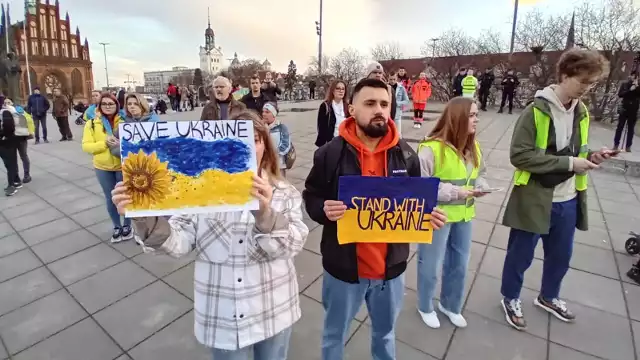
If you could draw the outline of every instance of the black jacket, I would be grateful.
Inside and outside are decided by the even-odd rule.
[[[318,111],[317,118],[317,137],[315,143],[316,146],[320,147],[329,142],[333,139],[336,122],[336,117],[332,106],[328,105],[326,101],[323,101],[320,106]],[[346,111],[344,115],[347,115]]]
[[[263,84],[261,88],[261,92],[265,99],[272,102],[277,103],[278,99],[278,95],[281,95],[282,91],[277,85],[273,86],[267,84]]]
[[[508,75],[505,75],[501,83],[503,87],[503,91],[510,93],[513,93],[519,85],[520,83],[516,75],[512,75],[506,74]]]
[[[491,72],[487,73],[486,72],[479,76],[480,88],[481,91],[486,91],[490,90],[493,85],[495,79],[495,75]]]
[[[338,136],[317,150],[314,155],[313,166],[306,180],[303,195],[305,207],[311,219],[324,226],[321,241],[322,264],[325,270],[335,278],[348,283],[358,283],[358,273],[356,247],[355,243],[340,245],[337,239],[337,223],[328,220],[323,209],[325,200],[336,200],[338,196],[338,180],[341,175],[361,175],[361,168],[359,163],[357,151],[340,136]],[[388,172],[391,176],[414,177],[421,177],[421,171],[418,157],[415,152],[402,138],[397,145],[387,151],[387,160]],[[400,275],[405,271],[409,254],[409,244],[388,244],[385,269],[385,280],[390,280]]]
[[[618,95],[622,99],[621,106],[623,111],[628,114],[633,115],[637,113],[640,106],[640,86],[636,86],[635,90],[630,90],[632,83],[631,81],[627,81],[622,84],[619,90]]]
[[[265,103],[268,102],[262,90],[259,97],[253,97],[252,93],[250,92],[241,98],[241,102],[245,104],[248,109],[254,110],[260,114],[262,113],[262,110]]]
[[[462,94],[462,81],[466,76],[466,74],[460,74],[456,75],[453,81],[453,95],[456,96],[461,96]]]

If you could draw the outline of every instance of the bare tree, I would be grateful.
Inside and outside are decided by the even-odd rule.
[[[336,78],[344,80],[348,86],[353,86],[363,76],[365,69],[364,63],[365,59],[355,48],[345,48],[336,56],[330,61],[330,71]]]
[[[317,85],[327,87],[332,77],[330,73],[330,69],[331,59],[329,56],[323,55],[321,73],[319,71],[318,66],[319,64],[317,56],[311,57],[309,63],[309,67],[306,73],[304,74],[317,80]]]
[[[508,51],[508,47],[507,43],[505,39],[500,32],[493,29],[485,29],[480,33],[475,42],[476,49],[474,50],[478,54],[493,54],[504,53]]]
[[[471,55],[476,53],[475,39],[459,29],[452,28],[439,35],[435,47],[435,53],[436,57]],[[431,57],[433,53],[433,43],[430,41],[426,41],[421,48],[422,54],[426,57]]]
[[[550,16],[544,15],[539,9],[535,9],[525,14],[519,22],[517,28],[515,39],[515,50],[527,52],[534,48],[541,48],[546,51],[559,50],[564,49],[570,21],[568,16]]]
[[[371,49],[371,54],[373,59],[377,61],[390,60],[394,60],[403,58],[404,56],[400,48],[400,44],[397,42],[385,42],[383,43],[379,43]]]
[[[245,87],[249,86],[251,76],[252,76],[258,73],[258,71],[262,69],[262,64],[259,60],[253,59],[247,59],[242,61],[240,66],[234,67],[229,67],[228,71],[226,75],[233,82],[241,85]]]

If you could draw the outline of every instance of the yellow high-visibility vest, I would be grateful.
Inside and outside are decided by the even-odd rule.
[[[466,163],[450,145],[445,144],[441,141],[437,140],[426,140],[419,145],[418,152],[423,147],[430,147],[434,155],[434,170],[433,177],[439,178],[442,183],[449,183],[470,190],[474,188],[479,171],[479,167],[474,167],[469,175]],[[464,221],[469,221],[475,217],[475,199],[471,197],[466,199],[456,200],[448,202],[438,202],[438,207],[445,211],[447,215],[447,223],[452,223]],[[478,155],[478,165],[482,161],[479,143],[475,143]]]
[[[534,120],[536,128],[536,147],[538,151],[546,152],[548,141],[549,131],[549,127],[551,120],[547,114],[533,106]],[[579,121],[580,137],[580,147],[578,157],[587,159],[588,155],[588,136],[590,117],[586,105],[582,104],[585,110],[585,116]],[[530,172],[518,169],[514,172],[514,184],[517,186],[523,186],[528,184],[531,174]],[[576,174],[575,179],[576,191],[586,191],[588,183],[587,173],[583,174]]]
[[[477,88],[477,84],[478,80],[473,76],[469,75],[462,79],[462,90],[463,96],[467,96],[472,95],[474,94]]]

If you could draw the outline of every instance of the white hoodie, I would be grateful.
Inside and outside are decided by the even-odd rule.
[[[551,85],[536,92],[535,97],[543,98],[548,101],[551,111],[551,116],[555,130],[556,138],[556,148],[559,150],[569,146],[573,131],[574,111],[579,101],[577,99],[573,99],[568,109],[561,102],[554,90],[557,85]],[[554,187],[553,202],[562,202],[570,200],[576,197],[575,176]],[[573,169],[573,159],[570,160],[569,172]]]

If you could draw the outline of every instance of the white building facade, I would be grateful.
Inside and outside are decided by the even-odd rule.
[[[144,89],[146,94],[165,94],[169,83],[174,79],[184,77],[193,76],[195,69],[191,69],[186,67],[174,67],[170,70],[167,70],[144,72]]]
[[[216,47],[215,40],[215,35],[210,23],[210,18],[209,16],[208,26],[205,32],[205,46],[200,46],[199,50],[200,68],[203,73],[211,75],[216,73],[222,70],[224,62],[223,52],[221,47]]]

